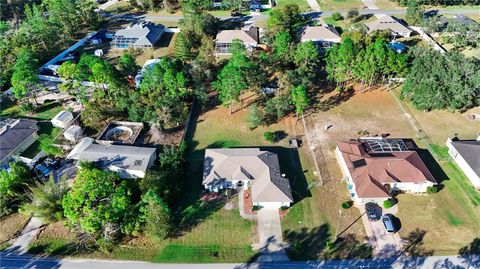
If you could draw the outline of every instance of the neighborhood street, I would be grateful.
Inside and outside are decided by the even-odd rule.
[[[351,268],[380,268],[385,269],[389,268],[394,269],[408,268],[431,269],[449,268],[462,269],[471,269],[476,268],[480,261],[480,256],[476,255],[468,256],[437,256],[410,258],[404,257],[396,259],[345,260],[323,261],[293,262],[281,262],[238,264],[161,264],[133,261],[90,260],[84,259],[66,259],[38,258],[26,255],[21,255],[12,253],[0,252],[0,268],[4,269],[23,268],[48,269],[78,269],[82,268],[97,269],[128,269],[132,268],[139,269],[233,269],[295,269],[309,268],[307,269],[334,268],[344,269]]]

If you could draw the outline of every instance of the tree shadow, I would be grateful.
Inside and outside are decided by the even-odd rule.
[[[312,108],[315,110],[322,111],[324,112],[329,110],[345,102],[354,96],[355,92],[353,89],[349,89],[340,92],[332,96],[325,100],[321,100]]]
[[[458,252],[458,255],[459,253],[461,259],[470,266],[474,267],[479,265],[480,263],[480,238],[475,238],[470,244],[466,246],[461,248]]]
[[[416,151],[419,155],[438,184],[441,184],[444,180],[448,180],[449,178],[448,177],[441,167],[432,155],[429,150],[420,148],[419,147]]]
[[[355,234],[346,234],[346,235],[338,238],[335,242],[333,246],[326,255],[326,258],[335,260],[342,259],[368,259],[373,257],[373,247],[368,244],[369,243],[360,242]]]
[[[290,244],[290,248],[286,250],[288,255],[291,260],[316,260],[321,259],[326,248],[330,235],[331,237],[329,226],[326,224],[321,225],[321,226],[310,229],[304,227],[299,230],[287,230],[283,232],[284,240]]]
[[[13,248],[15,249],[11,249],[4,251],[0,251],[1,268],[38,268],[40,269],[45,268],[53,269],[60,268],[62,263],[60,259],[57,259],[53,257],[47,256],[42,257],[38,258],[29,254],[20,254],[18,248]]]

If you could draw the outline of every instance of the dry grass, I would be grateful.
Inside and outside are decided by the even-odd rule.
[[[25,226],[29,218],[21,214],[17,213],[13,213],[4,217],[0,220],[0,243],[6,241],[10,239]]]
[[[318,0],[316,1],[320,4],[321,10],[331,10],[342,11],[346,11],[353,8],[356,8],[360,10],[364,5],[362,1],[360,0]]]

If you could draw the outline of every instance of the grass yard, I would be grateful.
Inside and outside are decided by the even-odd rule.
[[[349,9],[356,8],[360,10],[364,5],[362,1],[360,0],[317,0],[321,8],[321,10],[327,10],[344,11],[348,11]]]
[[[480,194],[474,190],[460,170],[451,162],[440,162],[440,173],[444,173],[441,178],[445,186],[439,193],[432,195],[421,195],[403,194],[398,196],[399,204],[399,211],[397,215],[403,224],[399,234],[406,239],[417,227],[426,232],[422,242],[424,250],[433,251],[435,255],[456,254],[460,248],[469,244],[480,234]],[[318,111],[310,117],[311,136],[315,137],[322,148],[325,155],[326,163],[333,178],[341,176],[333,154],[335,140],[359,137],[360,131],[366,131],[371,135],[389,133],[391,137],[414,138],[418,146],[425,148],[424,144],[417,139],[415,133],[405,118],[391,94],[385,91],[375,91],[342,96],[336,93],[324,96],[318,107]],[[473,138],[478,125],[467,119],[467,114],[474,111],[469,111],[463,114],[444,111],[434,111],[426,113],[410,108],[412,112],[424,131],[428,133],[434,143],[433,148],[442,156],[446,155],[444,144],[451,132],[457,132],[463,136]],[[333,125],[328,131],[324,131],[324,126]],[[431,172],[437,174],[437,170]]]
[[[396,3],[394,1],[388,0],[374,0],[375,4],[376,5],[378,9],[387,10],[405,9],[405,7],[400,6]]]
[[[0,117],[9,117],[30,118],[36,120],[49,120],[53,118],[58,113],[64,109],[61,104],[57,102],[49,102],[39,106],[35,112],[27,112],[21,111],[20,106],[7,100],[3,100],[1,104]]]
[[[299,7],[301,11],[305,11],[310,10],[310,7],[307,1],[308,0],[277,0],[277,4],[276,8],[279,8],[284,6],[288,4],[297,4]]]
[[[19,213],[13,213],[0,219],[0,249],[6,249],[9,245],[8,240],[12,239],[15,234],[23,229],[27,222],[29,218]]]

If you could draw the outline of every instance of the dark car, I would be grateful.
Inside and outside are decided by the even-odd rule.
[[[242,17],[243,16],[242,12],[238,11],[232,11],[231,13],[231,17]]]
[[[381,213],[381,209],[378,205],[378,204],[371,202],[365,204],[365,208],[367,216],[370,221],[377,221],[380,219]]]
[[[389,233],[395,233],[396,231],[393,218],[395,217],[391,214],[386,214],[381,217],[384,227],[388,234]]]

